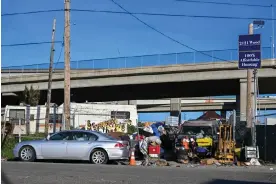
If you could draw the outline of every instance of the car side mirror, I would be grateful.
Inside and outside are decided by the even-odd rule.
[[[46,138],[47,142],[50,138],[50,134],[48,134]]]

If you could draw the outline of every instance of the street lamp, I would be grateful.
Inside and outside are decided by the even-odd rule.
[[[262,28],[263,28],[265,23],[265,21],[261,20],[254,20],[253,23],[253,25],[256,25],[258,27],[255,29]]]

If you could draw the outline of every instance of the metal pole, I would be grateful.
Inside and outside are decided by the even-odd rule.
[[[53,121],[54,126],[53,129],[53,133],[57,132],[56,131],[56,104],[54,104],[54,108],[53,111],[54,109],[53,116],[53,120],[54,122]]]
[[[266,163],[267,159],[267,118],[265,118],[265,128],[264,132],[265,130],[264,141],[264,160]]]
[[[233,140],[236,141],[236,110],[233,110]]]
[[[254,69],[254,112],[253,110],[254,114],[253,119],[252,134],[252,140],[253,146],[256,146],[256,125],[257,121],[256,123],[257,115],[257,69]]]
[[[21,118],[19,118],[19,142],[21,142],[21,130],[22,132],[21,127]]]
[[[246,113],[247,117],[247,128],[252,128],[252,72],[253,74],[252,69],[247,69],[247,115]],[[253,23],[250,23],[249,26],[248,35],[253,34]]]
[[[271,5],[272,11],[272,57],[274,60],[275,56],[275,43],[274,45],[275,34],[274,19],[274,9],[273,5]]]

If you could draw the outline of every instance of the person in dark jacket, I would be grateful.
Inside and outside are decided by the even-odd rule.
[[[193,154],[196,154],[196,150],[198,146],[198,144],[194,138],[190,138],[190,142],[189,146],[192,151]]]

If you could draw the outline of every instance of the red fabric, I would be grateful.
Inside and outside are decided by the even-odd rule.
[[[149,145],[148,148],[148,154],[160,154],[160,146],[159,145],[155,146]]]

